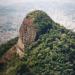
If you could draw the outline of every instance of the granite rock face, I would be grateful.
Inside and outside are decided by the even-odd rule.
[[[33,23],[33,19],[31,18],[26,18],[24,19],[19,31],[19,37],[17,45],[17,53],[21,56],[22,56],[21,53],[24,54],[21,52],[24,52],[25,47],[30,44],[35,40],[36,36],[37,30],[34,24]],[[19,52],[20,52],[20,53],[19,54]]]

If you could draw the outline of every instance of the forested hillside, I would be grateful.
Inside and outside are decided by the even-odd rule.
[[[18,58],[17,53],[16,55],[12,55],[15,57],[6,63],[7,64],[0,65],[1,69],[0,70],[0,75],[74,75],[75,73],[75,33],[70,30],[67,29],[62,26],[59,25],[61,24],[56,23],[48,16],[47,15],[47,14],[43,12],[38,10],[39,11],[36,11],[29,13],[26,17],[32,18],[33,22],[33,23],[37,28],[38,29],[37,36],[34,42],[31,43],[33,44],[27,45],[27,47],[25,49],[24,53],[24,57],[21,59]],[[14,43],[15,45],[16,40],[16,38],[13,43],[9,44],[10,42],[7,43],[7,45],[4,45],[0,47],[1,54],[0,55],[1,57],[3,53],[4,54],[4,50],[6,52],[7,48],[8,50]],[[3,48],[3,52],[2,51]],[[5,49],[6,47],[6,50]]]

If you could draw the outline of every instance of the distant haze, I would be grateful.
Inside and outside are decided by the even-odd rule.
[[[0,43],[2,43],[10,39],[15,37],[16,36],[17,36],[19,28],[21,24],[23,19],[27,13],[33,10],[42,10],[46,12],[55,22],[59,23],[67,28],[72,29],[70,30],[75,31],[75,0],[61,0],[63,1],[59,0],[0,0]]]
[[[63,1],[59,0],[0,0],[0,4],[2,5],[6,5],[4,4],[8,5],[16,3],[17,5],[17,3],[21,3],[32,2],[42,2],[40,1],[45,2],[53,2],[51,1],[56,2],[62,3],[63,2],[70,3],[74,3],[75,1],[73,0],[61,0]]]

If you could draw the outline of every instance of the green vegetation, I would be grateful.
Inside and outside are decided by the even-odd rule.
[[[40,11],[35,11],[41,15],[35,14],[34,13],[36,12],[31,13],[31,15],[27,14],[29,15],[26,17],[30,17],[29,16],[33,18],[35,18],[34,23],[38,28],[39,32],[38,31],[39,36],[38,39],[26,48],[25,49],[25,55],[23,59],[21,61],[17,56],[13,56],[15,57],[9,62],[8,61],[6,67],[1,73],[1,75],[75,75],[75,33],[70,30],[66,29],[62,26],[61,26],[53,21],[44,13]],[[10,44],[3,46],[5,48],[9,48],[9,45],[13,46]],[[7,49],[6,50],[4,48],[3,54]],[[49,25],[51,26],[46,28],[46,26],[49,26]],[[47,18],[48,20],[48,21],[46,20]],[[42,16],[43,18],[40,17]],[[2,48],[1,46],[0,48]],[[41,13],[43,14],[40,14]]]
[[[4,44],[0,45],[0,57],[1,59],[2,55],[14,45],[17,43],[18,37],[17,37],[13,39]]]
[[[25,57],[24,61],[25,59],[25,64],[29,66],[27,67],[29,67],[31,71],[35,73],[34,75],[74,75],[75,73],[75,41],[74,37],[75,39],[75,34],[71,33],[73,32],[68,31],[68,33],[64,28],[65,32],[64,33],[60,32],[63,30],[59,29],[55,30],[57,29],[51,29],[50,31],[45,34],[41,36],[40,37],[37,41],[28,47],[26,51],[25,49]]]

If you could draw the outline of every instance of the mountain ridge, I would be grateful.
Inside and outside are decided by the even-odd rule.
[[[75,71],[75,62],[74,64],[75,60],[74,61],[75,57],[75,33],[67,29],[62,26],[61,26],[57,23],[54,22],[45,12],[39,10],[35,11],[34,11],[28,14],[25,18],[21,26],[19,38],[17,38],[21,40],[20,41],[23,45],[23,47],[19,44],[20,43],[14,40],[15,42],[12,44],[14,46],[16,43],[20,48],[21,46],[24,54],[22,59],[20,59],[18,53],[17,54],[13,54],[13,58],[9,61],[6,62],[5,66],[3,66],[0,70],[0,74],[3,75],[11,75],[9,74],[14,75],[74,75]],[[32,34],[35,31],[33,30],[36,29],[37,29],[36,33]],[[33,25],[36,27],[34,28],[34,26],[32,30],[31,25],[33,26]],[[8,49],[10,49],[13,47],[11,46],[11,48],[10,48],[8,44],[7,46],[9,47]],[[26,33],[27,33],[27,36],[23,35]],[[26,29],[26,25],[28,28],[28,29]],[[31,37],[33,35],[34,37],[34,40],[33,37]],[[38,36],[34,36],[35,34]],[[29,29],[30,27],[30,30],[29,32]],[[31,35],[30,37],[30,32],[31,34]],[[33,31],[32,33],[31,30]],[[33,39],[29,39],[31,38],[32,38]],[[5,47],[4,45],[3,47]],[[26,38],[27,37],[27,40]]]

